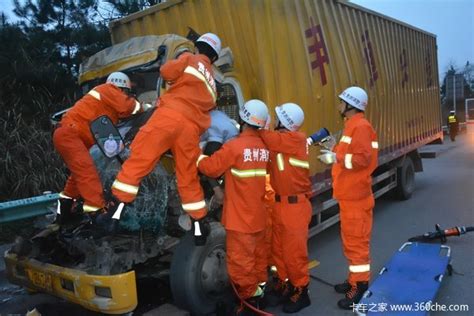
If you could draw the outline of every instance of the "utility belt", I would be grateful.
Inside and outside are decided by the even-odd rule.
[[[276,194],[275,197],[275,201],[278,202],[286,202],[290,204],[296,204],[305,200],[308,199],[309,196],[307,194],[287,195],[282,195]]]

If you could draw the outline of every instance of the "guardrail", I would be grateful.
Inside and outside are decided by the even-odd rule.
[[[55,206],[56,202],[60,195],[56,193],[51,193],[29,198],[17,200],[4,202],[0,203],[0,224],[39,216],[47,214],[52,212]]]

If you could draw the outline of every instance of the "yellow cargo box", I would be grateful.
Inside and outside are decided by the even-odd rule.
[[[324,126],[334,133],[342,129],[343,123],[335,108],[340,91],[351,85],[359,85],[368,91],[369,101],[367,115],[377,131],[381,147],[379,164],[386,163],[438,138],[442,138],[436,42],[434,35],[346,1],[328,0],[172,0],[112,22],[109,27],[114,45],[137,36],[171,33],[186,36],[190,27],[200,33],[213,32],[221,37],[223,44],[232,50],[235,62],[233,75],[240,86],[244,99],[260,98],[271,107],[290,101],[300,104],[306,113],[304,131],[310,133]],[[315,183],[328,177],[323,165],[316,160],[317,150],[311,149],[311,172]],[[315,192],[319,191],[324,187],[315,187]]]

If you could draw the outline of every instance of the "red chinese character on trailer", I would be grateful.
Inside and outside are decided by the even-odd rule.
[[[408,65],[407,58],[406,49],[403,49],[401,54],[400,55],[400,65],[402,73],[402,87],[404,88],[405,85],[408,81]]]
[[[329,59],[325,42],[321,27],[319,24],[315,25],[312,16],[310,19],[310,27],[305,30],[305,35],[307,39],[313,39],[314,44],[308,45],[308,51],[310,55],[313,54],[315,55],[315,60],[311,61],[311,68],[314,69],[319,68],[321,80],[323,86],[327,84],[327,80],[325,71],[324,64],[329,64]]]
[[[362,42],[364,46],[364,53],[366,60],[366,62],[369,68],[370,78],[370,86],[373,86],[375,82],[376,82],[378,78],[378,74],[375,61],[372,43],[371,43],[368,30],[365,30],[364,34],[362,36]]]
[[[432,86],[433,84],[432,71],[432,67],[431,54],[429,49],[426,50],[425,61],[425,70],[427,78],[427,86],[428,88]]]

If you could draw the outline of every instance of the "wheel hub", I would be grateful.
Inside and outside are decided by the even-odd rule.
[[[216,248],[211,250],[205,258],[202,265],[201,276],[201,285],[203,290],[206,295],[214,296],[218,295],[222,295],[228,285],[228,279],[226,267],[225,256],[225,250],[220,248]]]

